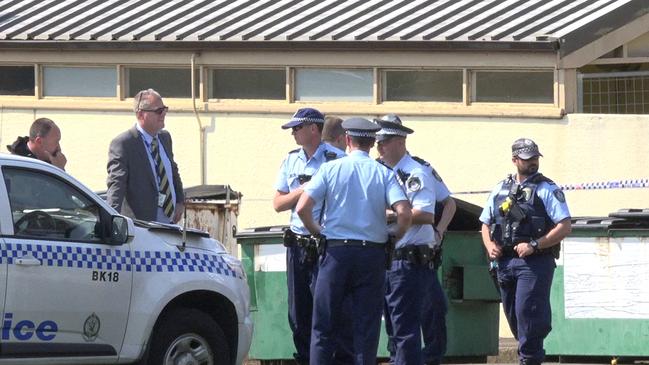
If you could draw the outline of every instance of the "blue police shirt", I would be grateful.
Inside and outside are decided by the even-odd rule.
[[[323,164],[327,161],[326,154],[328,152],[336,153],[337,158],[344,156],[345,154],[331,146],[321,143],[316,150],[311,158],[307,159],[305,152],[302,148],[289,153],[282,164],[274,186],[277,191],[287,193],[292,191],[300,187],[298,176],[302,174],[313,176]],[[310,234],[304,226],[293,206],[290,221],[290,229],[295,233],[305,235]],[[313,212],[314,219],[318,222],[322,205],[315,205]]]
[[[316,207],[325,202],[325,216],[322,233],[329,239],[345,239],[366,240],[376,242],[386,242],[388,237],[385,211],[395,203],[407,199],[405,193],[391,170],[370,158],[367,152],[356,150],[345,157],[325,164],[321,168],[307,185],[305,191],[315,202]]]
[[[414,160],[410,155],[406,154],[393,168],[400,183],[402,185],[413,208],[428,213],[435,214],[435,209],[436,197],[434,189],[436,179],[434,178],[430,169]],[[432,248],[434,247],[435,237],[433,226],[430,224],[424,224],[420,225],[412,225],[401,240],[396,245],[396,249],[409,245],[427,245]]]
[[[565,219],[571,217],[565,198],[559,200],[558,196],[563,197],[561,190],[556,184],[551,184],[545,181],[539,183],[536,191],[538,196],[544,204],[547,213],[551,220],[556,224]],[[483,210],[479,218],[481,222],[488,225],[493,223],[493,218],[497,213],[495,210],[493,205],[494,197],[500,192],[505,181],[503,180],[497,185],[491,193]],[[524,186],[526,182],[537,174],[534,174],[525,179],[521,185]]]

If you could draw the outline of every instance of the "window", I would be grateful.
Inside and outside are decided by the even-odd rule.
[[[0,95],[28,95],[35,96],[35,85],[34,66],[0,66]]]
[[[117,74],[115,67],[68,67],[46,66],[43,69],[43,96],[65,96],[88,97],[116,97]]]
[[[474,76],[473,89],[473,100],[480,102],[523,103],[554,103],[554,73],[549,71],[545,72],[487,71],[477,71],[472,75]]]
[[[191,70],[188,68],[126,68],[127,87],[126,96],[133,97],[141,90],[152,88],[156,90],[163,98],[167,97],[174,98],[191,98]],[[198,99],[199,96],[199,90],[200,72],[195,72],[195,94]]]
[[[90,200],[76,189],[63,181],[53,176],[25,169],[13,168],[3,168],[3,172],[12,214],[15,236],[24,237],[36,237],[53,240],[69,240],[89,242],[101,241],[101,237],[97,234],[99,219],[99,206]]]
[[[624,114],[649,114],[649,72],[629,72],[627,73],[591,74],[584,74],[579,76],[581,80],[580,86],[581,90],[580,95],[580,110],[585,113]]]
[[[299,101],[356,101],[371,102],[373,99],[373,77],[372,70],[342,69],[296,69],[295,94],[295,99]]]
[[[286,100],[286,95],[285,87],[286,79],[286,74],[285,70],[240,69],[215,69],[211,71],[211,78],[209,98],[218,99],[255,99]]]
[[[423,101],[446,102],[462,102],[462,96],[463,78],[462,71],[385,71],[383,74],[383,99],[387,101]]]

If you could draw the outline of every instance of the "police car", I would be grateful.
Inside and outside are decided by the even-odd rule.
[[[228,254],[221,244],[199,231],[183,233],[177,227],[134,221],[118,214],[93,192],[58,168],[34,159],[4,155],[0,159],[0,291],[2,322],[0,333],[0,364],[117,364],[138,362],[142,364],[241,364],[250,346],[253,328],[249,310],[249,291],[240,261]]]

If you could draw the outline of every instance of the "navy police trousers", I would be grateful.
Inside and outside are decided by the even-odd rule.
[[[437,275],[437,270],[435,270],[428,289],[424,292],[425,298],[422,304],[422,330],[424,346],[422,353],[425,364],[440,364],[446,352],[447,340],[446,315],[448,310],[448,306],[445,294],[442,288]]]
[[[434,270],[427,265],[414,264],[406,260],[394,260],[386,274],[385,316],[386,320],[386,329],[388,336],[388,347],[391,363],[400,365],[409,364],[422,364],[423,360],[421,348],[422,306],[426,295],[422,295],[429,287],[434,275]]]
[[[556,266],[554,257],[550,254],[542,254],[529,256],[525,258],[503,257],[498,260],[498,280],[500,287],[502,303],[511,331],[518,340],[519,344],[519,355],[521,363],[528,364],[540,364],[544,359],[545,353],[543,347],[543,341],[551,330],[551,318],[550,291],[554,270]]]
[[[297,351],[294,355],[296,361],[300,364],[309,364],[309,345],[311,334],[313,303],[312,288],[314,277],[317,271],[317,265],[311,264],[305,262],[305,252],[304,248],[296,246],[287,247],[287,276],[288,298],[288,313],[289,325],[293,335],[293,341]]]
[[[344,322],[349,318],[353,318],[352,331],[353,341],[353,365],[375,365],[378,346],[384,290],[385,270],[385,253],[383,245],[376,245],[377,247],[346,246],[328,247],[325,254],[321,256],[318,274],[315,286],[312,337],[311,336],[310,365],[333,364],[336,345],[336,335],[350,324]],[[344,303],[351,300],[350,305]],[[344,313],[350,309],[352,313]]]

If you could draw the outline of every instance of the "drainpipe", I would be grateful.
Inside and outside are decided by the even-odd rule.
[[[205,149],[206,131],[206,127],[202,124],[198,110],[196,105],[195,84],[195,60],[199,53],[193,53],[190,60],[191,66],[191,94],[193,109],[198,125],[199,129],[200,141],[200,168],[201,184],[204,185],[206,184],[206,166]]]

